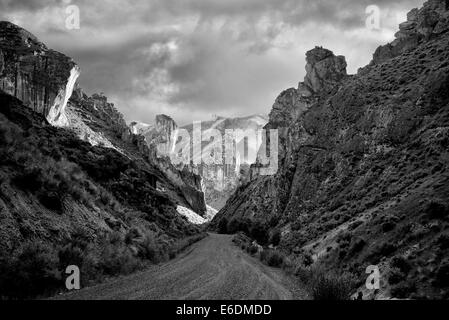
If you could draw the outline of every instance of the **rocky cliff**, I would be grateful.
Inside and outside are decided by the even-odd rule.
[[[0,22],[0,89],[18,98],[35,111],[43,114],[51,124],[59,126],[67,125],[68,121],[65,112],[66,107],[80,72],[79,68],[72,59],[58,52],[49,49],[29,32],[9,22]]]
[[[247,137],[247,143],[243,137],[239,136],[238,132],[251,132],[256,133],[264,127],[268,120],[266,116],[262,115],[253,115],[240,118],[230,118],[218,117],[211,121],[205,121],[201,122],[201,130],[203,137],[206,137],[212,129],[217,131],[223,139],[223,151],[226,151],[225,140],[226,134],[226,130],[233,130],[235,152],[232,163],[226,163],[224,155],[221,164],[209,165],[200,160],[201,164],[194,164],[187,166],[189,171],[193,172],[201,176],[203,181],[206,203],[213,208],[217,210],[221,209],[229,198],[241,183],[241,179],[245,176],[249,169],[249,165],[255,162],[257,151],[259,147],[258,142]],[[193,138],[193,125],[188,125],[183,127]],[[194,154],[192,145],[191,159],[202,159],[202,154]],[[211,143],[211,141],[203,141],[202,146],[202,153]],[[244,150],[247,155],[236,152]]]
[[[205,197],[204,193],[203,180],[201,176],[187,169],[184,165],[178,166],[173,165],[170,159],[170,153],[174,146],[177,135],[178,124],[170,117],[165,115],[157,115],[155,121],[154,125],[145,124],[136,122],[132,122],[130,125],[131,132],[136,133],[143,138],[143,144],[141,148],[149,157],[150,161],[158,166],[180,189],[184,199],[188,205],[184,207],[190,208],[202,217],[206,216],[207,212]]]
[[[303,267],[310,256],[314,265],[342,274],[349,273],[356,279],[365,295],[372,297],[373,292],[365,289],[366,268],[371,265],[379,266],[381,274],[381,291],[377,297],[416,298],[447,298],[449,293],[448,269],[449,207],[448,197],[449,191],[448,145],[449,137],[449,30],[447,19],[449,12],[445,1],[427,1],[422,8],[410,11],[407,23],[402,24],[394,42],[378,49],[369,65],[361,69],[357,75],[346,76],[344,59],[323,48],[315,48],[307,53],[306,79],[297,87],[284,91],[275,102],[266,128],[279,129],[279,170],[275,176],[261,176],[257,174],[257,165],[253,166],[252,181],[240,187],[214,219],[213,224],[223,226],[226,222],[233,231],[249,231],[254,224],[265,226],[266,241],[275,234],[280,234],[279,249]]]
[[[246,146],[247,150],[247,155],[253,155],[253,157],[245,160],[243,155],[234,158],[233,163],[228,165],[223,164],[213,165],[207,165],[203,162],[199,165],[182,163],[172,167],[175,167],[182,172],[184,176],[181,180],[186,180],[204,191],[205,200],[211,212],[222,208],[229,197],[241,183],[242,173],[248,171],[249,165],[255,161],[258,148],[257,144],[251,143]],[[135,121],[130,124],[131,132],[145,137],[145,142],[153,152],[153,161],[168,169],[170,161],[170,154],[174,150],[175,142],[179,135],[179,129],[187,130],[190,135],[192,143],[193,137],[193,125],[187,125],[179,128],[175,121],[170,117],[165,115],[157,115],[154,124],[147,124]],[[266,116],[258,115],[238,118],[228,118],[218,117],[211,121],[205,121],[201,122],[201,131],[204,136],[212,129],[218,130],[224,140],[226,130],[242,130],[240,131],[251,130],[255,132],[261,129],[268,121]],[[193,145],[191,145],[191,159],[201,159],[202,154],[193,154]],[[202,146],[202,152],[210,143],[210,141],[203,141]],[[238,138],[237,145],[243,145],[243,138]],[[204,217],[203,210],[199,210],[201,213]]]

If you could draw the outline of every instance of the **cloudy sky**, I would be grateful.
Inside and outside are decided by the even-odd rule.
[[[348,71],[352,73],[369,62],[376,47],[392,40],[400,22],[404,21],[409,10],[422,4],[424,0],[399,0],[394,2],[383,0],[143,0],[0,0],[0,19],[12,21],[31,31],[50,47],[73,57],[83,70],[79,82],[87,93],[104,92],[129,121],[135,120],[152,123],[155,114],[166,113],[182,125],[193,120],[209,120],[213,115],[240,116],[255,114],[268,114],[277,95],[285,89],[296,86],[304,78],[305,52],[319,44],[347,57]],[[80,30],[71,30],[66,27],[67,5],[76,5],[80,11]],[[367,10],[368,5],[377,5],[380,10],[380,28],[366,28]]]

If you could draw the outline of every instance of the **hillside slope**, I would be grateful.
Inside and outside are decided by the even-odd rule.
[[[258,165],[252,166],[251,181],[236,192],[212,222],[215,226],[228,224],[232,231],[248,231],[255,223],[264,227],[266,235],[258,238],[268,243],[269,236],[279,232],[281,236],[279,247],[303,268],[311,256],[315,265],[342,274],[347,272],[357,279],[363,291],[366,276],[365,271],[369,265],[378,265],[381,271],[382,295],[387,297],[406,298],[448,298],[449,290],[449,148],[449,12],[445,1],[432,0],[425,3],[423,8],[410,11],[407,23],[402,24],[394,42],[378,49],[371,64],[350,76],[346,74],[346,63],[343,57],[337,57],[329,50],[317,47],[307,53],[306,79],[298,87],[287,90],[280,95],[273,107],[267,129],[279,129],[279,172],[273,176],[258,176]]]
[[[202,236],[199,228],[188,221],[177,209],[182,207],[204,215],[206,210],[200,177],[174,168],[169,162],[155,157],[155,152],[145,144],[144,137],[131,133],[120,112],[104,96],[95,94],[90,98],[78,88],[76,82],[80,69],[72,59],[48,48],[27,31],[9,22],[0,22],[0,238],[0,298],[32,297],[64,289],[64,273],[66,266],[75,264],[80,267],[83,286],[100,281],[105,277],[132,272],[147,265],[172,258],[184,247]]]

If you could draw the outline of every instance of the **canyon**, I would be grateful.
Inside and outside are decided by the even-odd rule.
[[[147,270],[61,298],[129,298],[130,291],[133,298],[245,298],[308,299],[310,295],[303,286],[305,274],[312,278],[316,272],[351,281],[351,293],[358,293],[367,299],[448,299],[449,292],[449,8],[444,0],[428,0],[421,8],[411,10],[391,43],[381,46],[375,51],[371,63],[348,75],[346,58],[320,45],[305,53],[305,78],[297,86],[281,92],[272,106],[269,116],[257,115],[240,118],[217,117],[202,123],[201,136],[213,130],[224,136],[226,129],[267,130],[261,145],[249,145],[256,157],[248,159],[236,154],[231,164],[209,165],[204,162],[175,164],[169,159],[180,129],[193,134],[193,125],[179,126],[169,115],[157,115],[152,125],[136,121],[128,124],[116,106],[103,94],[87,95],[77,81],[82,69],[72,59],[47,47],[29,32],[9,22],[0,22],[0,284],[0,298],[26,298],[51,295],[60,290],[61,272],[69,263],[78,265],[83,275],[82,286],[88,287],[109,278]],[[367,268],[379,268],[380,290],[373,291],[366,286]],[[289,271],[288,276],[280,269],[270,268],[241,251],[240,247],[261,258],[271,253],[272,263]],[[267,150],[278,155],[275,172],[267,176],[267,165],[261,160]],[[277,150],[273,150],[270,129],[278,132]],[[190,159],[199,157],[191,147]],[[201,141],[201,148],[207,147],[211,141]],[[205,229],[222,234],[206,234]]]

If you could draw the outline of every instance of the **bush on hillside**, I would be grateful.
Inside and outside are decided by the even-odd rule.
[[[218,233],[221,234],[228,234],[228,228],[227,230],[228,224],[228,220],[226,218],[222,218],[219,222],[218,227]]]
[[[60,275],[58,271],[58,262],[55,250],[50,247],[39,242],[27,242],[19,249],[10,254],[4,253],[0,258],[0,298],[13,299],[25,299],[35,297],[42,294],[50,293],[60,286]]]
[[[265,245],[268,243],[269,237],[268,231],[266,226],[261,222],[256,220],[250,228],[250,236],[255,240],[261,245]]]
[[[274,246],[278,246],[281,240],[281,234],[280,230],[276,229],[271,235],[270,238],[269,243],[273,245]]]
[[[313,268],[310,273],[310,277],[307,282],[309,288],[311,293],[314,300],[325,300],[329,301],[336,300],[350,300],[352,293],[354,289],[354,284],[348,276],[344,275],[337,275],[333,273],[324,271],[323,269],[317,268]]]
[[[281,267],[283,264],[285,259],[285,255],[279,251],[277,250],[275,250],[267,249],[261,252],[260,259],[261,261],[269,266],[274,267]]]

